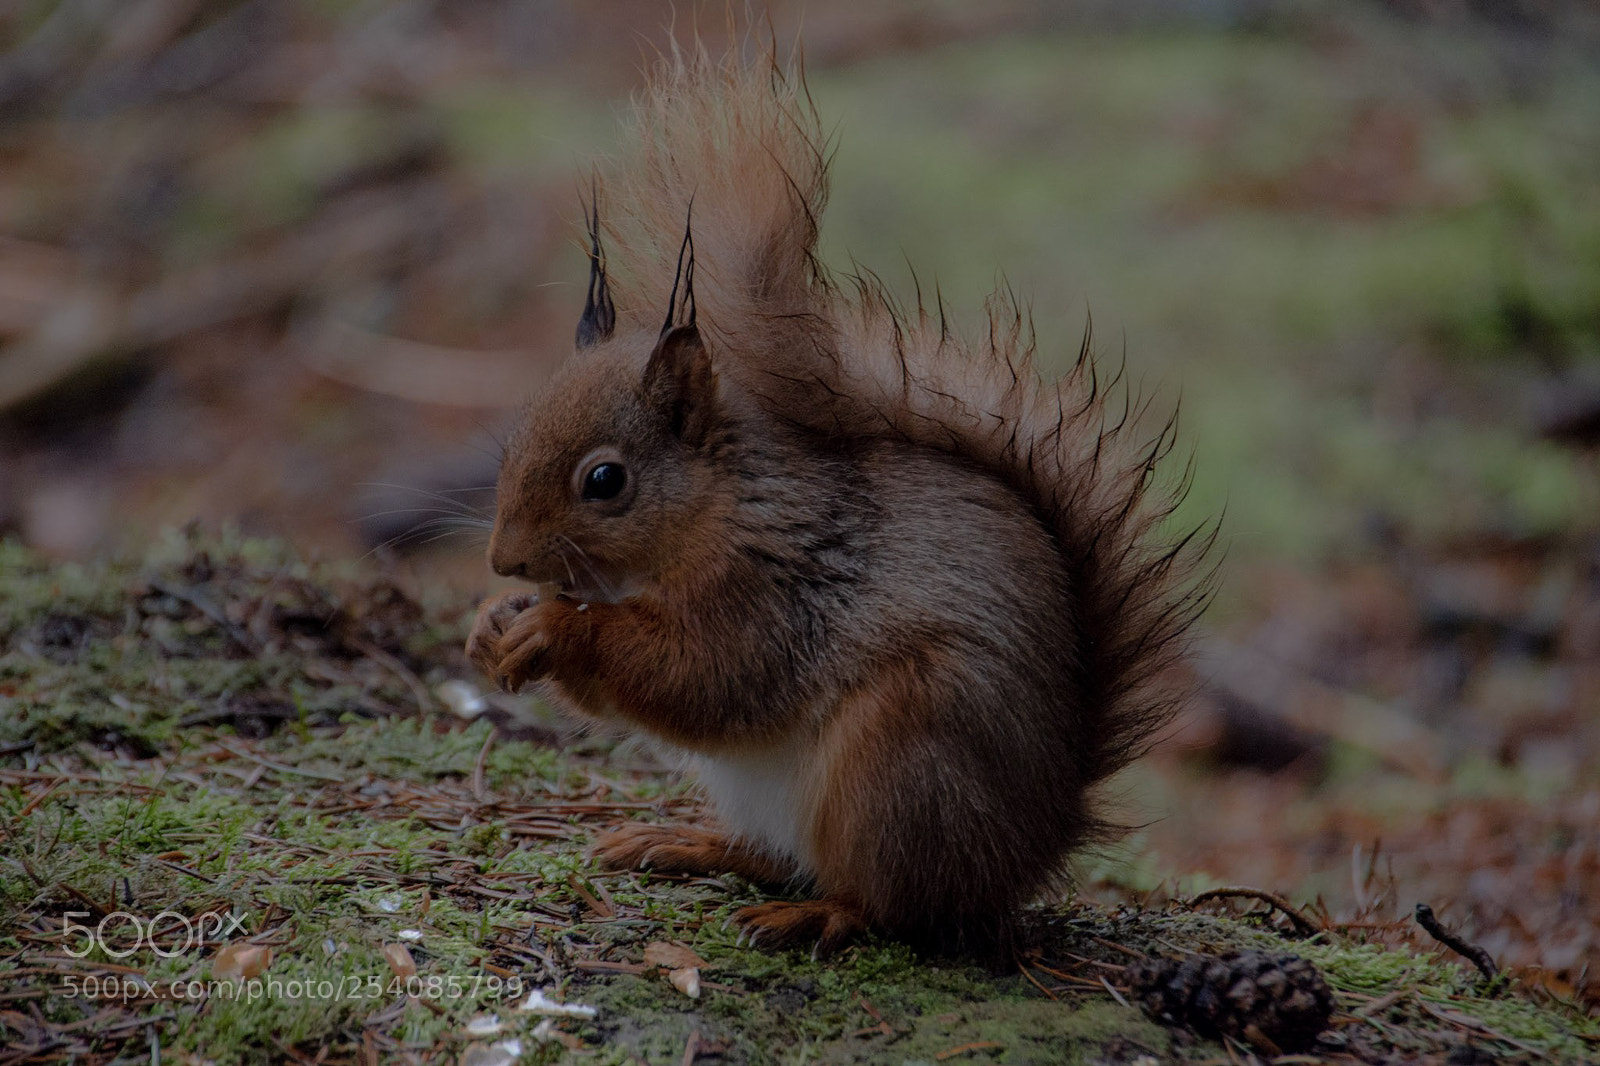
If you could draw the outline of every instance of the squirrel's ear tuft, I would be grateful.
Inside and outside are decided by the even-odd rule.
[[[591,270],[585,307],[576,330],[576,346],[580,351],[610,338],[615,328],[615,312],[606,271],[606,263],[600,235],[598,183],[591,190],[591,207],[588,213],[589,255]]]
[[[657,342],[644,372],[643,385],[646,400],[666,418],[674,435],[692,446],[698,446],[706,440],[716,415],[716,376],[709,356],[697,327],[685,324],[665,331]]]

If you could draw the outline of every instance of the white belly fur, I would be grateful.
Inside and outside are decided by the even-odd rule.
[[[739,837],[773,855],[794,861],[803,873],[815,872],[815,859],[810,838],[816,800],[813,746],[791,741],[754,753],[725,756],[713,756],[686,753],[685,765],[693,771],[723,823]]]

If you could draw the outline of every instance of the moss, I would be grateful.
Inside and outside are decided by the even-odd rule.
[[[915,988],[914,969],[893,982],[855,982],[847,972],[829,987],[795,973],[738,993],[707,992],[702,1002],[689,1001],[664,982],[619,978],[593,982],[581,990],[585,1001],[601,1007],[606,1021],[587,1030],[590,1040],[623,1047],[649,1062],[677,1060],[692,1031],[704,1042],[725,1043],[733,1061],[933,1063],[941,1053],[972,1045],[966,1062],[1105,1062],[1107,1048],[1162,1054],[1169,1046],[1168,1034],[1133,1012],[1109,1002],[1055,1003],[1041,997],[999,996],[982,982],[956,987]]]
[[[365,1045],[441,1063],[462,1052],[473,1015],[497,1012],[537,1062],[573,1057],[562,1042],[536,1043],[535,1019],[514,1009],[532,987],[599,1008],[598,1017],[557,1026],[586,1047],[584,1062],[678,1062],[692,1033],[731,1062],[944,1062],[1003,1062],[1201,1061],[1223,1050],[1162,1029],[1110,998],[1098,982],[1137,954],[1257,948],[1300,951],[1318,963],[1352,1006],[1403,988],[1411,993],[1387,1017],[1359,1025],[1371,1057],[1445,1049],[1459,1026],[1428,1011],[1469,1019],[1489,1046],[1530,1047],[1554,1061],[1581,1061],[1600,1024],[1509,991],[1483,989],[1454,964],[1330,936],[1288,945],[1267,927],[1184,912],[1043,905],[1030,916],[1034,954],[999,965],[921,957],[901,945],[870,939],[828,960],[742,949],[727,919],[761,896],[741,881],[598,873],[586,854],[592,834],[620,817],[685,809],[686,786],[592,741],[563,750],[491,734],[491,724],[421,713],[411,686],[352,650],[349,633],[366,634],[424,685],[466,674],[455,607],[399,601],[381,576],[304,565],[275,543],[189,534],[166,541],[144,556],[90,566],[50,568],[14,545],[1,545],[3,653],[6,754],[0,767],[0,948],[10,959],[0,992],[30,998],[74,1053],[145,1054],[152,1024],[166,1052],[245,1062],[279,1061],[288,1050],[352,1054]],[[271,945],[270,985],[194,1000],[170,993],[211,977],[224,915],[237,916],[229,937]],[[692,1001],[657,975],[624,973],[655,940],[685,943],[707,961],[703,997]],[[418,968],[413,997],[397,994],[385,948],[405,944]],[[1165,879],[1133,843],[1122,869],[1136,886]],[[127,978],[149,994],[106,998],[107,981]],[[248,655],[228,628],[258,617]],[[158,914],[165,932],[155,946],[137,935]],[[180,944],[183,922],[212,936]],[[1037,965],[1086,974],[1062,982]],[[279,715],[246,727],[264,706]]]

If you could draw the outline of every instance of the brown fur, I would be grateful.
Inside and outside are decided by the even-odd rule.
[[[665,826],[632,822],[606,834],[596,842],[596,850],[606,855],[609,861],[622,868],[647,869],[661,873],[733,873],[760,884],[779,886],[792,878],[794,870],[746,843],[710,829],[688,826]]]
[[[1156,536],[1172,498],[1151,491],[1154,467],[1172,445],[1170,425],[1142,444],[1127,438],[1135,418],[1109,424],[1086,340],[1073,371],[1051,384],[1038,379],[1031,335],[1013,300],[993,300],[987,337],[969,343],[924,309],[901,313],[872,279],[833,280],[812,257],[827,184],[825,145],[797,75],[694,54],[666,60],[639,105],[632,164],[597,192],[622,307],[586,311],[579,353],[527,411],[505,454],[490,560],[497,571],[562,586],[553,600],[516,594],[485,605],[468,646],[473,658],[512,686],[535,680],[568,709],[644,731],[693,761],[737,840],[703,830],[626,830],[601,842],[599,856],[614,865],[733,871],[811,884],[821,901],[746,909],[738,919],[770,945],[810,936],[833,946],[863,924],[936,945],[1005,942],[1016,908],[1048,885],[1072,850],[1107,834],[1091,790],[1145,748],[1171,712],[1155,683],[1201,604],[1205,582],[1191,579],[1204,545]],[[627,468],[627,487],[613,500],[582,499],[583,477],[600,460]],[[595,270],[602,296],[609,292],[595,224]]]

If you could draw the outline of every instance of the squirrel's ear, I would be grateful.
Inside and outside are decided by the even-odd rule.
[[[599,214],[599,196],[597,181],[591,192],[592,209],[588,212],[589,257],[591,268],[585,307],[576,330],[576,348],[581,351],[610,338],[614,330],[616,318],[607,275],[605,256],[601,240]]]
[[[694,325],[677,326],[662,333],[644,371],[643,385],[645,397],[668,421],[675,436],[693,446],[703,443],[712,426],[716,409],[716,376],[699,331]]]

